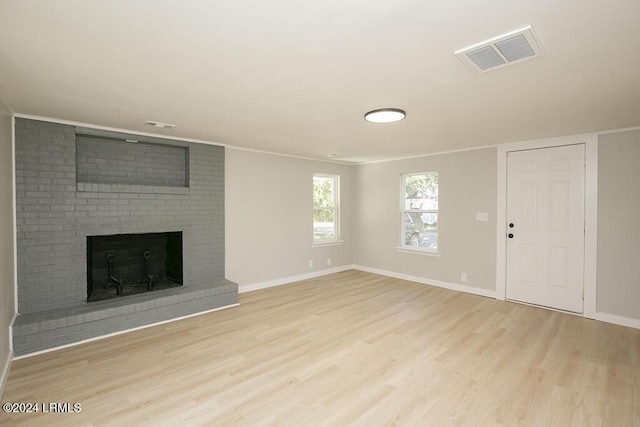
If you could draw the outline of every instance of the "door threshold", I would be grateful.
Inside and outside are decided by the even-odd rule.
[[[506,299],[506,301],[525,305],[533,307],[545,309],[562,313],[567,314],[574,315],[580,317],[584,317],[583,313],[581,312],[574,312],[570,311],[542,305],[535,304],[517,300],[510,299]]]

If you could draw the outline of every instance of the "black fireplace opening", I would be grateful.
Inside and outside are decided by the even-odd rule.
[[[87,301],[90,302],[176,287],[183,285],[183,265],[182,232],[163,232],[157,233],[122,234],[113,235],[87,236]]]

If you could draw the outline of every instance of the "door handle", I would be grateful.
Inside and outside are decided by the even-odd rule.
[[[513,233],[509,233],[508,236],[508,238],[512,239],[514,236],[514,234]]]

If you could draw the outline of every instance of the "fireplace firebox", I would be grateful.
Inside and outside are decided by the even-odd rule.
[[[156,233],[122,234],[113,235],[87,236],[87,301],[90,302],[181,286],[183,281],[182,232],[162,232]]]

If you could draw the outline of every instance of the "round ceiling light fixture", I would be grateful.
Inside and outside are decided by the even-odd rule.
[[[406,112],[403,110],[395,108],[384,108],[382,109],[378,109],[367,112],[364,116],[365,120],[375,123],[391,123],[396,122],[402,120],[406,117]]]

